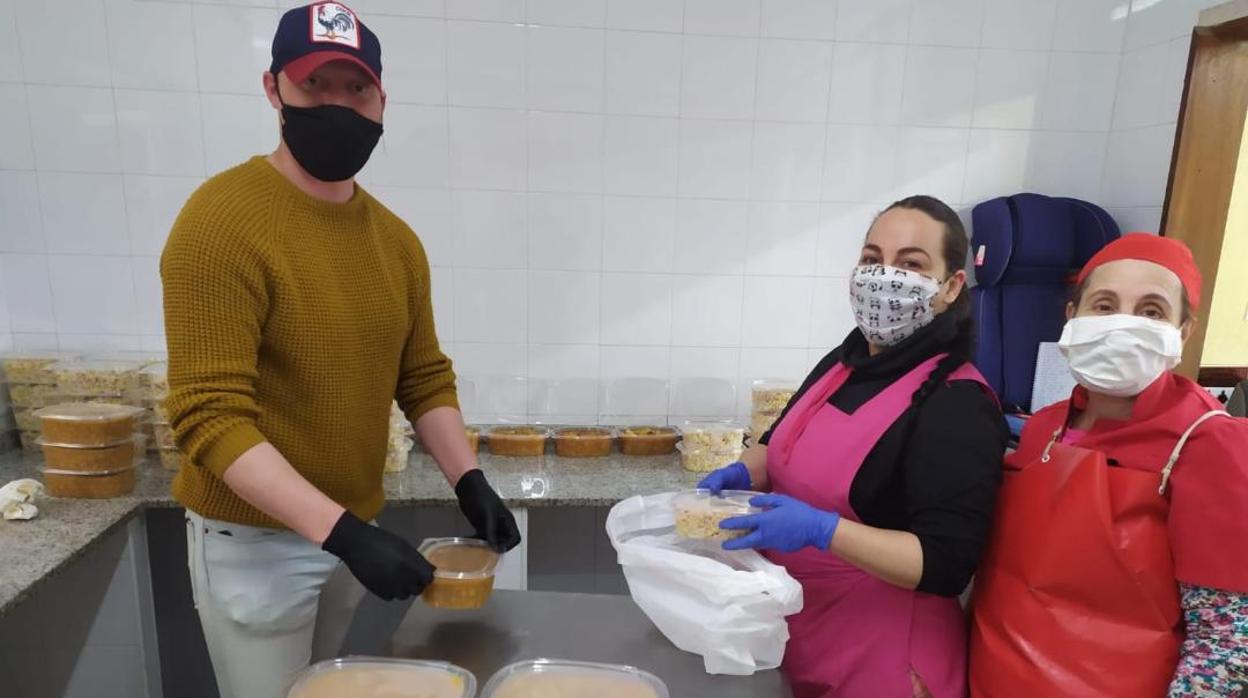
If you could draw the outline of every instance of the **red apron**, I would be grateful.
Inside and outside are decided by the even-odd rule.
[[[1024,453],[1022,467],[1011,458],[1000,494],[995,526],[975,581],[970,655],[972,695],[985,697],[1146,698],[1165,695],[1177,664],[1181,642],[1181,614],[1167,522],[1170,504],[1166,493],[1170,473],[1190,435],[1201,422],[1225,412],[1211,411],[1193,422],[1174,447],[1169,462],[1155,472],[1111,465],[1103,452],[1061,444],[1067,411],[1049,412],[1037,427],[1053,428],[1042,454]]]
[[[883,581],[828,552],[807,548],[794,553],[766,552],[766,557],[783,566],[803,586],[804,604],[802,612],[788,618],[790,637],[782,666],[797,698],[908,698],[913,695],[911,670],[918,674],[936,698],[959,698],[966,694],[966,648],[965,619],[957,600],[903,589]],[[851,485],[861,465],[880,438],[909,407],[913,394],[931,373],[941,355],[916,367],[849,416],[827,402],[852,372],[839,364],[807,391],[774,432],[768,448],[768,475],[773,492],[793,496],[811,505],[859,522],[849,500]],[[953,373],[948,380],[984,380],[969,363]]]

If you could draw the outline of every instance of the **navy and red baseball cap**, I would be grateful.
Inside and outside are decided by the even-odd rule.
[[[318,2],[287,11],[281,18],[273,39],[271,72],[275,75],[284,70],[291,82],[300,83],[319,66],[334,60],[344,60],[357,64],[369,74],[377,85],[381,85],[381,49],[378,37],[361,22],[356,13],[340,2]]]

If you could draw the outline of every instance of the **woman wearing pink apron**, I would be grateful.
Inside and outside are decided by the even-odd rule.
[[[746,536],[726,543],[725,548],[757,547],[803,584],[804,610],[789,619],[790,637],[783,666],[797,698],[960,698],[966,694],[966,622],[957,599],[975,571],[991,524],[1007,435],[998,405],[969,361],[971,328],[964,262],[969,244],[957,215],[940,201],[920,196],[898,201],[879,215],[871,226],[848,289],[858,329],[816,367],[773,428],[736,463],[711,473],[700,485],[713,490],[734,489],[771,491],[754,499],[764,512],[723,522],[725,528],[746,529]]]

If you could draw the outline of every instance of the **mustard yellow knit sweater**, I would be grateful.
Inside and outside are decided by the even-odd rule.
[[[220,478],[243,452],[264,441],[272,443],[304,478],[365,521],[372,519],[383,507],[382,479],[392,398],[412,421],[438,406],[458,407],[451,361],[440,351],[432,316],[428,261],[420,243],[408,226],[360,187],[348,203],[334,204],[311,198],[292,184],[260,156],[210,179],[191,196],[174,224],[161,261],[171,391],[165,407],[186,463],[174,481],[173,492],[179,503],[206,517],[259,526],[282,526],[235,495]]]

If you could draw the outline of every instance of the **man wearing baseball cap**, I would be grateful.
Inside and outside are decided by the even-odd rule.
[[[440,349],[433,322],[428,262],[423,247],[408,226],[354,182],[381,135],[385,99],[379,41],[352,10],[339,3],[321,2],[285,12],[273,37],[271,70],[263,74],[265,92],[280,118],[281,141],[273,154],[258,156],[210,179],[191,196],[174,224],[161,260],[171,391],[165,406],[186,463],[174,481],[173,494],[187,509],[188,563],[194,595],[221,694],[225,698],[280,698],[294,674],[313,660],[337,654],[349,613],[366,589],[384,599],[402,599],[422,592],[434,570],[406,539],[370,524],[385,503],[382,482],[391,401],[396,399],[457,495],[461,509],[480,537],[502,552],[521,540],[514,520],[479,468],[465,438],[451,363]]]

